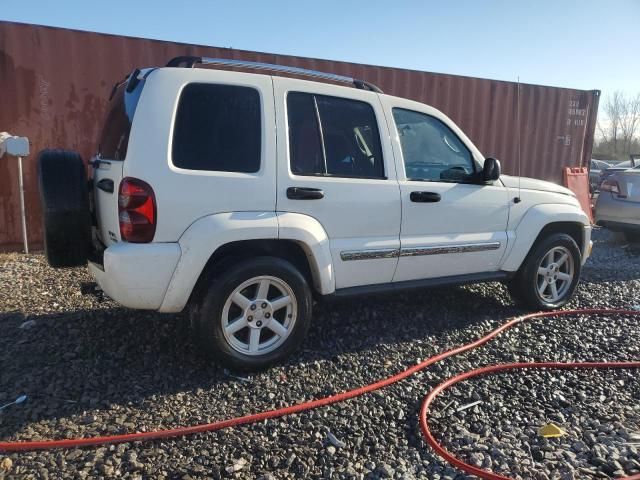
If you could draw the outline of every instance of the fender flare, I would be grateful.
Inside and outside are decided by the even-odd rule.
[[[335,289],[335,285],[328,238],[325,231],[318,221],[306,215],[290,213],[264,212],[227,212],[202,217],[189,226],[178,241],[182,254],[171,279],[159,311],[176,313],[183,310],[205,266],[210,258],[221,246],[235,241],[268,239],[273,240],[292,240],[300,244],[307,255],[315,286],[319,293],[324,294],[332,293]]]
[[[505,271],[509,271],[514,272],[518,270],[528,254],[538,236],[544,227],[552,223],[567,222],[579,224],[585,227],[590,226],[590,221],[586,214],[580,209],[575,206],[568,204],[540,204],[532,207],[524,214],[514,231],[508,233],[511,246],[505,254],[501,269]]]
[[[322,295],[332,294],[335,290],[335,278],[328,235],[318,220],[310,216],[298,213],[282,212],[278,214],[279,232],[279,238],[296,241],[303,249],[307,255],[313,278],[315,289]]]

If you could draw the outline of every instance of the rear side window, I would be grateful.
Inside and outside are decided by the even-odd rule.
[[[297,92],[290,92],[287,97],[290,159],[291,172],[296,175],[317,175],[364,178],[385,178],[380,137],[375,114],[370,104],[364,102],[328,96]]]
[[[192,170],[219,171],[254,173],[260,169],[261,142],[261,113],[260,96],[257,90],[247,87],[225,85],[192,83],[186,86],[181,93],[174,128],[172,155],[173,164],[177,167]]]

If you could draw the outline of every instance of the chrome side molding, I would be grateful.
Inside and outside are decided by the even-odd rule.
[[[501,244],[500,242],[485,242],[481,243],[473,243],[453,245],[439,245],[419,247],[410,247],[402,248],[400,252],[400,256],[415,256],[434,255],[456,253],[467,253],[485,251],[495,250],[500,248]]]
[[[340,253],[340,256],[343,261],[362,260],[367,260],[387,258],[397,258],[399,255],[399,249],[389,248],[387,249],[380,249],[360,250],[344,251]]]
[[[454,253],[468,253],[484,251],[496,250],[500,248],[502,242],[483,242],[462,244],[442,245],[411,247],[407,247],[400,249],[395,249],[391,248],[383,249],[353,250],[340,252],[340,256],[343,261],[364,260],[370,260],[375,259],[418,256],[447,254]]]

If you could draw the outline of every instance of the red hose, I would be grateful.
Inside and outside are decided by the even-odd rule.
[[[385,387],[398,382],[446,358],[480,347],[508,329],[520,323],[536,318],[583,314],[622,314],[638,316],[639,312],[630,310],[616,309],[581,309],[550,312],[541,312],[514,318],[477,340],[433,356],[401,372],[368,385],[334,395],[290,406],[206,424],[148,432],[142,432],[109,436],[58,440],[4,442],[0,442],[0,451],[6,452],[44,450],[59,448],[71,448],[163,439],[219,430],[226,428],[255,423],[268,419],[301,412],[344,401]],[[508,370],[527,368],[578,369],[609,368],[640,368],[640,361],[630,362],[543,363],[513,363],[490,366],[463,373],[449,379],[435,388],[424,400],[420,413],[420,426],[427,442],[441,457],[465,472],[490,480],[509,480],[508,478],[465,463],[454,456],[438,443],[429,430],[427,416],[429,407],[435,397],[443,390],[456,383],[476,376]],[[640,480],[640,474],[625,478],[633,480]]]
[[[428,424],[427,415],[429,407],[437,395],[447,388],[459,382],[478,376],[518,369],[589,369],[640,368],[640,362],[595,362],[573,363],[549,362],[539,362],[537,363],[511,363],[488,366],[463,373],[447,380],[436,387],[423,401],[420,412],[420,427],[427,442],[437,453],[449,463],[466,472],[487,480],[510,480],[510,478],[488,471],[466,463],[456,457],[439,444],[430,431]],[[640,474],[629,477],[623,477],[629,480],[640,480]]]

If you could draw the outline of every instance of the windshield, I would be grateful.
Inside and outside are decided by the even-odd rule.
[[[118,86],[110,101],[106,117],[100,138],[98,149],[98,157],[111,160],[124,160],[126,156],[130,131],[139,98],[144,85],[144,80],[140,80],[130,92],[127,86],[131,82],[125,82]]]

